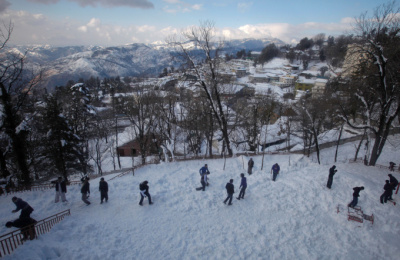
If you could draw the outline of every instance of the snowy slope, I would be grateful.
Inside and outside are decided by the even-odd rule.
[[[224,161],[220,159],[204,161],[190,161],[146,166],[136,171],[135,176],[130,174],[110,181],[109,203],[99,205],[98,179],[91,179],[91,205],[86,207],[80,199],[80,186],[70,186],[67,194],[68,204],[54,204],[54,190],[17,194],[35,208],[32,217],[38,220],[66,209],[71,208],[71,215],[52,228],[51,232],[41,236],[36,240],[27,242],[5,259],[396,259],[400,253],[399,239],[400,219],[400,206],[394,206],[390,203],[383,205],[378,201],[389,170],[348,162],[354,155],[354,144],[347,144],[340,147],[337,167],[338,171],[334,178],[331,191],[325,187],[329,168],[333,165],[334,149],[322,150],[322,164],[318,165],[315,158],[308,158],[301,155],[269,155],[265,157],[263,171],[261,165],[262,156],[254,156],[255,170],[253,175],[247,176],[248,186],[244,200],[234,200],[232,206],[227,206],[222,203],[226,196],[225,185],[230,178],[234,178],[235,196],[239,193],[240,175],[249,158],[239,157],[227,160],[225,170],[223,170]],[[366,189],[360,193],[359,204],[367,215],[374,213],[376,219],[372,226],[367,220],[364,224],[347,221],[346,211],[337,213],[337,205],[345,206],[352,199],[352,187],[363,185]],[[10,212],[15,208],[10,197],[0,196],[1,235],[12,230],[4,228],[4,223],[19,216]],[[195,191],[195,187],[200,186],[198,169],[207,162],[211,171],[210,186],[204,191]],[[139,206],[139,182],[148,180],[154,204],[150,206],[146,199],[143,207]],[[381,159],[381,163],[394,154],[400,159],[400,152],[389,144]],[[276,162],[280,164],[282,171],[275,182],[271,181],[270,168]],[[113,175],[107,175],[105,179],[109,180]],[[399,195],[393,197],[400,202]],[[398,172],[393,175],[400,179]]]

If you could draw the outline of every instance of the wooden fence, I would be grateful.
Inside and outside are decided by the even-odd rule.
[[[2,193],[0,193],[0,195],[5,195],[17,193],[21,193],[29,191],[41,191],[51,189],[55,187],[55,184],[49,183],[51,184],[32,185],[24,187],[8,188]],[[71,181],[67,184],[70,185],[76,185],[81,183],[81,181]]]

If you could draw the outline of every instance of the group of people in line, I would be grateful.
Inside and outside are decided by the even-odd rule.
[[[18,219],[6,223],[6,227],[13,227],[22,228],[22,232],[24,239],[34,239],[36,235],[35,233],[34,224],[38,222],[30,217],[30,215],[34,210],[29,204],[20,198],[14,197],[11,199],[17,208],[11,212],[15,213],[21,210],[21,213]],[[392,174],[388,174],[389,180],[385,180],[384,191],[379,200],[382,204],[392,199],[392,194],[399,183],[397,179]],[[66,195],[67,192],[66,181],[59,177],[58,180],[51,182],[55,184],[55,203],[59,202],[61,197],[61,202],[67,202]],[[143,206],[143,202],[144,198],[148,198],[149,205],[153,204],[149,190],[148,181],[146,180],[139,184],[140,196],[139,206]],[[90,188],[89,177],[84,177],[81,179],[82,183],[81,191],[82,197],[82,201],[87,205],[91,204],[88,199],[90,195]],[[102,177],[99,183],[100,199],[100,203],[108,202],[108,184]],[[206,163],[199,171],[201,178],[200,180],[202,187],[197,189],[205,191],[206,186],[208,186],[208,176],[210,172]],[[235,191],[232,178],[226,185],[227,196],[223,203],[228,205],[232,205],[233,195]],[[239,188],[240,190],[237,200],[244,199],[245,193],[247,186],[247,180],[244,173],[240,174],[241,180]],[[365,188],[362,186],[353,188],[353,199],[348,205],[348,207],[355,207],[358,203],[358,199],[360,192]],[[331,189],[333,181],[333,178],[337,171],[336,167],[334,164],[329,170],[327,185],[327,188]],[[271,167],[272,180],[275,181],[280,171],[280,167],[278,163],[276,163]],[[254,167],[254,162],[252,158],[248,162],[248,174],[251,175]]]
[[[205,187],[209,185],[208,180],[208,176],[210,173],[207,163],[202,167],[201,167],[199,171],[200,175],[200,182],[202,186],[196,189],[201,190],[205,191]],[[225,187],[227,192],[227,196],[225,200],[223,202],[225,205],[228,201],[228,205],[232,205],[233,194],[235,193],[233,181],[235,180],[231,179],[228,182]],[[244,199],[245,192],[247,187],[247,180],[244,173],[240,173],[241,180],[239,188],[240,190],[238,197],[236,199],[241,200],[239,199]],[[271,170],[271,174],[273,174],[272,180],[275,181],[280,171],[280,167],[278,163],[276,163],[272,166]],[[251,176],[254,165],[254,162],[252,158],[248,161],[248,166],[247,173]]]
[[[383,188],[384,189],[384,193],[380,196],[380,201],[383,205],[383,203],[387,203],[388,199],[390,201],[394,200],[392,198],[393,190],[395,190],[399,183],[397,179],[391,174],[388,174],[389,178],[389,180],[385,180],[385,184]],[[353,190],[353,197],[352,201],[348,204],[348,207],[350,207],[354,208],[358,203],[358,199],[360,192],[365,188],[362,186],[358,187],[354,187]],[[329,172],[327,184],[327,188],[331,189],[333,180],[333,177],[337,171],[336,167],[334,164],[329,170]]]

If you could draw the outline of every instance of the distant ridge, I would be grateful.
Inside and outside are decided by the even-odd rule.
[[[153,77],[158,75],[167,67],[179,68],[181,64],[176,60],[171,59],[171,54],[174,51],[166,44],[159,43],[155,44],[149,44],[136,43],[127,45],[111,47],[91,46],[77,46],[53,47],[48,45],[42,46],[18,46],[14,47],[14,51],[23,53],[28,51],[27,62],[30,65],[39,65],[45,69],[45,80],[42,86],[51,92],[57,86],[65,85],[69,79],[76,81],[81,78],[86,79],[92,77],[99,77],[100,79],[119,76],[123,77],[130,76],[146,76]],[[283,41],[273,38],[266,38],[264,39],[253,39],[231,40],[226,42],[225,52],[234,55],[240,50],[244,49],[247,51],[261,51],[264,47],[270,43],[274,43],[279,46],[284,45]]]

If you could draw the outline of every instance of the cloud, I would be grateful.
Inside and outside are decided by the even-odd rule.
[[[241,2],[237,4],[237,7],[240,12],[245,12],[249,10],[253,4],[253,2]]]
[[[59,2],[61,0],[29,0],[27,1],[35,3],[48,4],[54,4]]]
[[[9,43],[22,45],[33,44],[47,44],[55,46],[82,45],[118,46],[135,42],[148,43],[152,43],[158,41],[163,41],[172,35],[179,35],[184,28],[172,27],[157,27],[150,24],[120,25],[104,24],[104,22],[97,17],[90,17],[84,22],[72,19],[67,17],[56,20],[51,19],[40,13],[30,13],[26,11],[16,11],[8,10],[0,14],[0,20],[6,21],[12,20],[14,25],[14,29]],[[285,23],[255,24],[247,24],[235,28],[229,27],[221,28],[217,28],[217,36],[227,40],[249,38],[261,38],[272,37],[280,39],[288,43],[297,43],[301,39],[305,37],[312,37],[319,33],[324,33],[327,35],[337,35],[342,34],[351,29],[351,19],[347,18],[343,18],[340,23],[333,23],[327,24],[310,22],[296,25]]]
[[[190,4],[183,1],[177,0],[162,0],[165,2],[169,4],[171,4],[163,7],[164,12],[176,14],[174,13],[185,13],[193,11],[198,11],[202,10],[203,6],[202,4]]]
[[[4,12],[11,4],[6,0],[0,0],[0,13]]]
[[[340,35],[351,29],[351,19],[344,19],[339,23],[335,23],[327,24],[310,22],[296,25],[285,23],[279,23],[263,24],[251,25],[249,24],[241,26],[237,28],[223,28],[217,32],[218,36],[223,37],[227,40],[232,39],[257,38],[263,38],[270,37],[277,38],[287,43],[297,43],[301,39],[305,37],[312,37],[319,33],[324,33],[328,35]]]
[[[77,3],[81,6],[85,7],[86,6],[91,6],[95,7],[99,5],[106,7],[117,7],[124,6],[134,8],[144,8],[142,9],[154,8],[154,6],[150,1],[146,0],[68,0],[68,1]],[[47,4],[54,4],[59,2],[61,0],[28,0],[28,1],[36,3]]]

